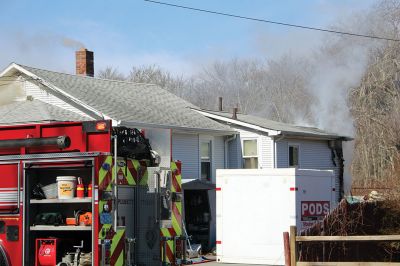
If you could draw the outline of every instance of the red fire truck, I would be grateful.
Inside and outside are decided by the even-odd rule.
[[[27,265],[43,266],[52,265],[68,266],[89,265],[180,265],[184,259],[184,239],[182,235],[182,203],[180,162],[171,162],[170,167],[159,167],[159,157],[151,148],[144,131],[130,128],[113,127],[110,121],[90,121],[4,126],[0,127],[0,265],[12,266]]]

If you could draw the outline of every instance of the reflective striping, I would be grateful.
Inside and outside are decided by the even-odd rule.
[[[99,171],[99,189],[104,190],[106,190],[111,189],[111,185],[113,176],[111,170],[112,172],[113,164],[113,160],[112,156],[106,156],[105,160],[104,161],[101,165]],[[104,169],[103,166],[104,164],[108,164],[109,168],[110,169]]]
[[[112,225],[110,224],[104,224],[99,226],[99,239],[103,240],[106,239],[106,235],[107,236],[105,232],[107,232],[111,229]],[[103,233],[104,231],[104,235]]]
[[[166,261],[164,262],[171,263],[173,262],[174,255],[173,254],[173,241],[168,239],[166,247],[166,251],[164,249],[164,243],[162,243],[162,251],[161,258],[165,257],[164,256],[163,252],[167,252],[166,253]],[[174,234],[174,232],[171,233],[171,228],[161,228],[161,236],[166,237],[172,237]]]
[[[172,202],[172,214],[171,219],[172,227],[166,228],[161,228],[161,235],[167,237],[173,237],[182,235],[182,202]],[[171,169],[172,173],[171,178],[171,192],[176,192],[178,193],[182,191],[181,184],[180,166],[180,162],[171,162]],[[170,263],[172,265],[176,265],[176,262],[172,260],[174,260],[174,252],[177,252],[174,249],[174,241],[172,240],[167,241],[166,259],[166,263]]]
[[[141,161],[140,164],[141,168],[140,175],[140,180],[139,184],[143,186],[146,186],[148,181],[147,163],[146,161],[145,161]]]
[[[172,225],[175,231],[175,235],[179,235],[178,236],[182,234],[182,224],[181,226],[182,219],[181,214],[178,209],[177,204],[181,204],[180,202],[178,203],[174,202],[172,208],[173,213],[172,218]]]
[[[111,265],[118,266],[123,266],[124,260],[123,261],[124,256],[124,252],[125,244],[124,246],[125,238],[125,230],[123,229],[119,229],[121,230],[117,230],[116,234],[113,236],[111,246]]]
[[[171,191],[174,192],[180,192],[182,191],[181,184],[181,172],[180,168],[181,164],[180,162],[171,162],[171,169],[173,178],[172,181],[173,187],[172,185]]]
[[[111,248],[111,254],[113,254],[117,247],[120,241],[124,239],[121,238],[124,236],[125,230],[117,230],[117,232],[115,234],[112,239]]]
[[[132,163],[128,163],[132,161],[130,158],[128,161],[127,159],[127,162],[125,166],[125,170],[127,183],[129,185],[134,185],[136,184],[132,173],[132,168],[128,166],[132,165],[130,164]]]

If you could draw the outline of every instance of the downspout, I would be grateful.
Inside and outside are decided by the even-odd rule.
[[[224,157],[225,161],[224,159],[225,167],[223,168],[228,169],[228,146],[229,142],[236,139],[237,138],[237,134],[235,134],[230,137],[226,139],[225,138],[224,145]]]
[[[342,143],[336,140],[330,140],[329,142],[328,140],[328,145],[331,150],[332,156],[332,160],[333,164],[335,167],[339,167],[338,180],[339,178],[339,201],[343,198],[344,194],[344,159],[343,154]]]
[[[274,143],[273,144],[273,168],[277,168],[277,142],[281,141],[285,136],[284,134],[280,134],[278,138],[273,138]]]

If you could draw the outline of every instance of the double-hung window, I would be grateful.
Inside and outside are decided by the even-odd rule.
[[[243,148],[243,168],[248,169],[257,169],[258,167],[258,154],[257,139],[245,139],[242,146]]]
[[[209,141],[203,141],[202,140],[200,150],[201,148],[201,178],[202,180],[211,181],[212,173],[212,168],[211,159],[212,161],[211,154],[212,156],[211,149],[212,145],[210,144],[213,142]]]

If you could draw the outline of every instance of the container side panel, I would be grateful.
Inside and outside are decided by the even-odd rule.
[[[217,259],[222,262],[232,263],[239,262],[251,264],[284,264],[284,259],[282,255],[283,250],[282,233],[288,230],[289,226],[293,223],[295,215],[294,210],[294,192],[289,190],[294,183],[294,175],[284,175],[276,176],[266,173],[265,169],[261,170],[242,170],[236,170],[237,174],[231,172],[234,170],[221,170],[217,172]]]
[[[332,194],[333,188],[332,183],[334,172],[332,171],[320,171],[321,175],[317,176],[307,175],[307,171],[305,169],[300,175],[296,175],[296,186],[298,190],[296,192],[296,210],[297,224],[298,232],[314,225],[317,221],[322,219],[326,215],[336,206],[336,201]]]

